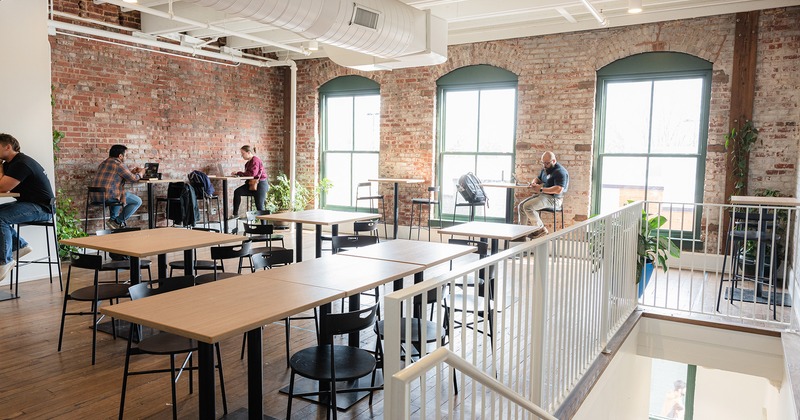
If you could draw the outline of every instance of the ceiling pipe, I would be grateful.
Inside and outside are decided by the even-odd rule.
[[[175,44],[168,43],[160,41],[136,37],[119,33],[58,21],[51,20],[47,22],[49,28],[115,40],[132,44],[143,45],[182,53],[192,56],[200,56],[228,62],[239,63],[262,67],[291,66],[290,62],[270,60],[269,59],[259,60],[248,58],[231,56],[231,55]],[[129,46],[124,44],[118,44],[121,46]]]
[[[94,4],[112,4],[119,7],[137,11],[158,17],[217,32],[223,33],[230,36],[234,36],[250,40],[255,42],[306,55],[310,54],[305,49],[300,48],[285,44],[278,43],[270,40],[248,34],[230,30],[225,28],[185,18],[166,12],[132,3],[127,3],[121,0],[94,0]]]
[[[600,25],[604,27],[609,25],[608,19],[599,11],[587,0],[581,0],[582,2],[592,15],[598,21]]]

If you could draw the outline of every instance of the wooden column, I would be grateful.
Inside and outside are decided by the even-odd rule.
[[[739,131],[746,120],[752,120],[756,66],[756,59],[758,36],[758,27],[759,11],[736,13],[736,21],[731,83],[729,119],[728,134],[733,127]],[[733,173],[732,152],[730,147],[726,154],[726,170],[725,199],[727,203],[734,192],[736,179]]]

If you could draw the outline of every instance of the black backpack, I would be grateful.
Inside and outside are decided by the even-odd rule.
[[[168,218],[172,220],[174,224],[185,226],[193,226],[200,217],[194,188],[184,182],[168,183],[167,197],[172,200],[170,201]]]
[[[471,172],[459,177],[457,188],[462,197],[469,203],[480,203],[486,201],[486,195],[483,188],[480,184],[480,180]]]
[[[195,170],[188,174],[188,178],[191,186],[194,188],[196,196],[199,198],[209,198],[213,196],[215,192],[215,190],[210,180],[206,174],[201,171]]]

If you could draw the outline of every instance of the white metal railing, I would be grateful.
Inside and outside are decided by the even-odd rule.
[[[674,244],[682,249],[680,257],[668,259],[666,272],[661,266],[655,269],[640,301],[641,306],[685,313],[689,315],[701,314],[719,317],[728,322],[748,323],[756,326],[765,325],[781,328],[790,325],[793,315],[791,298],[798,293],[796,282],[791,272],[793,252],[797,250],[797,208],[791,207],[655,202],[646,202],[648,219],[659,215],[667,219],[656,234],[671,237]]]
[[[635,203],[617,211],[596,217],[558,232],[454,269],[446,274],[385,296],[384,365],[385,378],[391,378],[401,370],[413,369],[417,359],[443,346],[497,382],[487,393],[481,381],[467,374],[442,374],[443,367],[401,375],[397,378],[420,378],[418,386],[403,386],[403,390],[393,389],[399,383],[393,378],[386,383],[386,418],[439,418],[442,412],[463,418],[492,418],[527,417],[525,409],[514,403],[505,392],[502,399],[494,388],[501,384],[520,398],[553,412],[568,394],[636,306],[635,275],[636,249],[642,203]],[[479,282],[480,277],[486,279],[484,287],[470,287],[466,285]],[[457,328],[460,324],[476,328]]]
[[[557,420],[555,417],[538,406],[523,398],[506,386],[500,383],[496,379],[477,369],[467,361],[445,347],[440,347],[422,358],[416,363],[394,375],[391,379],[396,396],[395,400],[405,402],[398,407],[400,418],[411,418],[410,407],[411,384],[415,381],[422,381],[426,375],[435,369],[436,378],[449,377],[453,372],[441,368],[444,363],[448,365],[479,383],[491,392],[496,393],[523,409],[529,414],[545,420]]]

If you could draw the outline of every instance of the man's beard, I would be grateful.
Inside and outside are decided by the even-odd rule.
[[[555,168],[555,165],[553,165],[545,169],[545,172],[549,175],[551,175]]]

